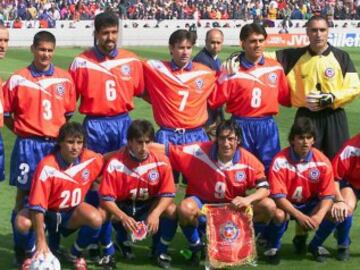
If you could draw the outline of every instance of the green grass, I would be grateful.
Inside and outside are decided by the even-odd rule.
[[[323,264],[319,264],[312,261],[309,255],[305,256],[296,256],[293,252],[291,241],[294,231],[292,225],[287,232],[283,240],[283,246],[281,251],[282,261],[280,265],[276,267],[277,270],[294,269],[309,269],[313,268],[328,270],[334,269],[338,270],[343,269],[356,269],[360,263],[360,232],[359,234],[360,226],[358,222],[358,215],[355,216],[352,232],[352,237],[353,241],[351,249],[352,253],[352,257],[350,261],[345,263],[341,263],[332,258]],[[12,251],[12,234],[10,226],[10,214],[15,198],[15,193],[14,188],[10,187],[7,180],[0,184],[0,270],[12,269],[13,252]],[[0,62],[0,76],[5,80],[15,70],[19,69],[28,65],[32,59],[29,49],[14,49],[9,51],[6,58]],[[137,256],[137,260],[129,263],[124,261],[118,257],[118,268],[122,269],[126,267],[128,270],[139,269],[157,269],[147,257],[148,250],[147,249],[148,241],[136,246],[134,250]],[[281,137],[282,147],[286,146],[286,139],[289,128],[293,120],[295,110],[290,108],[282,108],[276,119],[278,123]],[[185,242],[182,234],[178,232],[170,250],[174,260],[173,265],[173,269],[189,269],[188,264],[179,254],[179,250],[185,247]],[[67,69],[73,58],[77,54],[83,50],[80,48],[57,48],[54,63],[63,68]],[[354,135],[360,132],[359,118],[359,111],[360,101],[357,100],[346,106],[347,115],[351,134]],[[169,59],[167,48],[161,47],[135,47],[130,49],[142,57],[147,58]],[[150,106],[138,98],[136,101],[136,108],[131,114],[133,118],[144,118],[152,121],[152,115]],[[11,151],[14,140],[14,135],[9,132],[6,128],[3,128],[2,135],[4,139],[6,156],[6,174],[9,175],[9,163]],[[345,49],[350,53],[356,67],[360,71],[360,55],[357,48]],[[221,55],[222,60],[237,48],[231,47],[225,47]],[[335,252],[335,241],[331,236],[325,245],[333,252]],[[259,269],[276,269],[275,267],[264,264],[262,261],[259,261]],[[82,121],[82,116],[76,114],[72,120]],[[71,241],[67,240],[65,245],[69,246]],[[245,267],[246,270],[252,267]],[[62,269],[71,269],[66,267]]]

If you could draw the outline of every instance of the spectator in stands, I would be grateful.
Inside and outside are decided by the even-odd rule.
[[[16,29],[21,29],[23,25],[23,23],[20,17],[17,17],[13,23],[13,28]]]

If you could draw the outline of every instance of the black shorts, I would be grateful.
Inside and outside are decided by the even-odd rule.
[[[296,114],[295,119],[299,117],[308,117],[313,120],[316,130],[316,140],[314,146],[320,150],[330,159],[332,159],[341,147],[349,138],[349,131],[346,114],[344,109],[340,108],[335,110],[331,109],[325,109],[317,112],[313,112],[306,108],[302,107],[297,110]]]

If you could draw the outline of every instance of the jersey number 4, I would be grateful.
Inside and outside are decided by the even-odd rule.
[[[302,186],[298,186],[298,188],[297,186],[292,196],[292,199],[297,202],[301,202],[303,198],[303,188]]]

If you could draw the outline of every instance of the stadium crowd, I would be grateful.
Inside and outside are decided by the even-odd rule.
[[[307,19],[314,15],[320,15],[339,20],[352,19],[360,19],[360,1],[344,0],[321,1],[315,0],[251,0],[247,1],[243,0],[131,0],[127,1],[123,0],[62,0],[58,1],[44,0],[19,0],[15,1],[3,0],[0,3],[0,20],[7,21],[17,20],[17,23],[12,27],[19,28],[24,20],[42,20],[47,21],[49,27],[54,27],[57,20],[89,20],[93,19],[95,15],[105,10],[111,10],[116,13],[123,19],[154,19],[158,20],[171,19],[212,19],[216,20],[229,19],[240,19],[244,20],[255,19]]]

